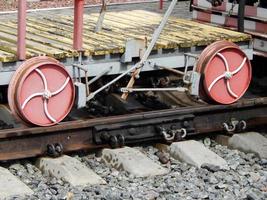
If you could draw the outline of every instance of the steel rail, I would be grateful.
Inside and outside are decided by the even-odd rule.
[[[237,103],[229,105],[214,105],[194,106],[182,108],[145,112],[116,116],[64,122],[58,125],[50,127],[25,127],[1,130],[0,133],[0,161],[24,158],[40,156],[47,154],[47,146],[51,144],[62,144],[64,153],[80,150],[85,150],[98,148],[111,145],[111,144],[118,134],[125,140],[123,144],[126,144],[149,141],[158,141],[163,140],[163,136],[157,131],[159,126],[167,129],[176,126],[179,128],[184,128],[188,131],[187,136],[191,136],[206,133],[225,131],[223,124],[235,120],[240,121],[242,120],[246,122],[246,126],[250,129],[256,126],[267,123],[267,98],[258,98],[254,99],[241,100]],[[108,136],[108,141],[104,140],[102,136]]]

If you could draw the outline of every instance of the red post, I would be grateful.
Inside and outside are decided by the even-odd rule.
[[[163,0],[160,0],[159,3],[159,9],[162,10],[163,8]]]
[[[74,30],[73,43],[73,47],[75,50],[82,51],[83,39],[83,23],[84,5],[84,0],[73,0],[75,1],[74,10]]]
[[[26,58],[26,8],[26,0],[19,0],[18,3],[18,28],[17,35],[17,56],[19,60],[25,60]]]

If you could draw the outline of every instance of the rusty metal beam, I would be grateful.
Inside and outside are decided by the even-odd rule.
[[[157,129],[158,125],[166,128],[176,126],[179,128],[184,127],[188,130],[187,136],[192,136],[206,133],[219,132],[224,131],[223,123],[233,120],[242,120],[246,121],[248,129],[267,123],[267,98],[258,98],[254,99],[242,100],[237,103],[230,105],[224,105],[192,106],[184,108],[171,109],[156,111],[144,112],[133,114],[129,114],[118,116],[97,118],[93,119],[65,122],[59,125],[48,127],[19,128],[0,130],[0,160],[7,160],[31,157],[39,156],[45,154],[47,150],[47,145],[59,143],[63,146],[64,153],[73,151],[98,148],[109,145],[112,140],[102,140],[105,135],[109,139],[119,134],[125,137],[125,144],[138,143],[146,141],[158,141],[164,138],[158,133]]]

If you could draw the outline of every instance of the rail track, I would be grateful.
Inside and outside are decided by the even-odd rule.
[[[106,87],[107,92],[98,93],[93,100],[89,102],[87,109],[74,109],[63,122],[51,127],[32,127],[16,121],[5,106],[1,107],[2,130],[0,132],[0,160],[9,160],[47,155],[56,156],[73,151],[105,147],[109,146],[113,148],[136,143],[150,141],[163,141],[168,143],[189,138],[193,136],[206,133],[225,132],[231,134],[250,129],[256,126],[266,123],[267,98],[253,95],[248,95],[236,103],[229,105],[211,105],[190,97],[184,92],[156,92],[172,86],[177,87],[185,85],[174,74],[172,68],[183,68],[186,60],[185,52],[189,50],[195,58],[210,43],[209,39],[218,40],[218,37],[233,41],[238,45],[228,46],[230,53],[241,52],[240,63],[252,58],[252,48],[250,42],[250,36],[226,30],[224,35],[218,28],[203,26],[200,30],[197,23],[172,18],[170,26],[165,31],[154,52],[149,61],[172,64],[171,68],[157,72],[143,72],[141,78],[137,81],[135,91],[149,86],[148,91],[130,94],[128,103],[118,97],[118,88],[127,84],[128,76],[121,80],[113,87]],[[85,28],[86,33],[95,35],[97,41],[85,40],[86,45],[89,49],[80,59],[89,65],[82,65],[82,69],[87,67],[94,66],[89,75],[100,78],[93,85],[91,89],[98,91],[96,87],[102,89],[122,69],[125,76],[129,66],[124,63],[133,64],[135,55],[130,55],[130,60],[124,52],[125,44],[122,43],[126,37],[133,37],[132,30],[123,31],[116,20],[120,18],[122,26],[129,27],[132,23],[131,18],[136,21],[135,28],[141,28],[139,32],[134,33],[140,38],[148,29],[151,33],[162,18],[157,13],[135,10],[135,5],[131,5],[133,11],[111,12],[106,14],[110,19],[107,24],[113,29],[108,30],[104,29],[106,41],[99,41],[92,29],[91,19],[98,20],[95,14],[86,15],[86,20],[91,23]],[[73,79],[81,84],[84,77],[75,77],[76,66],[80,75],[80,69],[74,58],[78,53],[72,49],[70,41],[69,28],[73,26],[73,21],[69,16],[71,10],[66,9],[55,15],[60,20],[47,18],[54,11],[46,11],[39,15],[31,12],[28,24],[31,36],[26,39],[29,43],[39,45],[45,53],[61,60],[68,70],[73,70]],[[27,105],[31,98],[23,101],[18,94],[33,96],[28,91],[32,89],[35,84],[30,83],[24,87],[21,75],[30,74],[33,79],[40,76],[33,69],[31,65],[42,61],[41,67],[52,62],[48,78],[54,74],[51,70],[55,67],[59,67],[57,72],[59,76],[63,67],[53,59],[35,57],[31,60],[27,60],[20,69],[16,71],[10,87],[9,102],[12,112],[19,116],[23,115],[22,119],[27,123],[27,121],[34,121],[38,114],[32,114],[32,108],[43,112],[43,105]],[[5,85],[9,83],[11,75],[20,63],[12,50],[6,48],[6,53],[2,54],[2,66],[1,92],[4,96],[6,91]],[[17,45],[14,36],[16,25],[11,14],[2,25],[3,38],[8,40],[12,38],[12,46]],[[221,102],[228,104],[228,100],[234,103],[237,99],[230,96],[228,91],[223,91]],[[72,88],[68,88],[67,91],[72,101],[64,110],[64,117],[72,107],[74,87],[71,83]],[[112,70],[107,72],[110,76],[101,78],[104,75],[99,74],[99,67],[114,65]],[[40,117],[38,124],[46,126],[47,119],[52,126],[55,122],[48,119],[46,110],[46,115]],[[249,69],[241,78],[245,77],[244,81],[244,88],[248,86],[251,73]],[[153,71],[156,66],[144,65],[144,71]],[[56,31],[51,33],[50,29],[61,27],[65,35]],[[211,98],[217,101],[217,96],[206,87]],[[189,42],[184,38],[184,34],[191,35],[188,33],[193,33]],[[41,90],[43,88],[42,81],[46,82],[45,78],[39,81]],[[44,103],[50,98],[50,94],[45,93],[47,99],[44,99]],[[36,51],[36,46],[31,46],[31,51]],[[170,31],[180,26],[176,32]],[[198,66],[199,72],[205,70]],[[236,97],[240,98],[245,90]],[[129,15],[131,19],[122,19]],[[85,98],[91,100],[90,96],[94,92]],[[117,37],[117,31],[122,34]],[[57,99],[58,104],[54,108],[61,105]],[[212,85],[218,84],[214,80]],[[235,83],[235,90],[239,85]],[[27,104],[26,111],[22,111]],[[64,77],[69,79],[65,72]],[[207,30],[203,35],[203,29]],[[56,45],[63,41],[62,45]],[[67,56],[73,56],[73,60]],[[247,66],[250,70],[249,61]],[[129,91],[123,92],[128,95]],[[145,18],[151,19],[147,22]],[[224,69],[223,63],[220,67]],[[22,88],[21,92],[16,90]],[[202,61],[206,59],[206,54]],[[154,86],[154,91],[150,89]],[[113,40],[114,35],[117,39]],[[242,68],[241,64],[238,71]],[[112,45],[117,47],[111,48]]]
[[[178,161],[167,153],[162,154],[158,149],[152,146],[139,146],[131,149],[136,153],[140,152],[151,161],[148,172],[155,165],[166,170],[165,174],[158,175],[154,174],[147,177],[136,177],[136,173],[141,174],[141,170],[117,170],[103,162],[100,154],[95,152],[74,154],[55,159],[40,158],[48,164],[39,166],[39,160],[31,159],[16,161],[12,161],[2,164],[0,168],[0,175],[4,171],[6,175],[0,182],[1,187],[0,192],[2,198],[9,200],[17,198],[22,199],[49,199],[53,198],[62,199],[135,199],[181,199],[186,198],[199,199],[203,198],[216,199],[222,199],[226,197],[230,199],[264,199],[266,196],[266,161],[257,157],[253,154],[248,154],[219,145],[213,141],[205,147],[225,160],[230,169],[222,170],[204,167],[199,168],[184,161]],[[72,164],[68,161],[76,162],[75,166],[80,170],[80,173],[73,172]],[[142,169],[142,163],[137,162],[132,166]],[[136,155],[132,155],[131,159],[136,160]],[[6,179],[13,180],[5,183]],[[202,144],[202,139],[198,141]],[[96,174],[93,177],[92,172]],[[47,173],[50,169],[51,173]]]
[[[0,114],[0,178],[0,200],[3,196],[12,197],[6,191],[23,192],[33,199],[50,199],[62,194],[61,199],[86,199],[92,196],[99,200],[100,196],[107,199],[164,198],[184,198],[188,195],[197,199],[203,198],[220,199],[225,195],[215,194],[210,191],[223,190],[230,199],[235,197],[254,199],[266,196],[266,138],[258,133],[236,134],[260,128],[267,123],[267,98],[264,92],[266,85],[264,81],[262,69],[264,61],[255,59],[252,63],[253,70],[257,67],[248,91],[251,75],[250,61],[253,54],[250,35],[225,30],[223,34],[219,29],[200,25],[194,22],[172,18],[171,22],[156,45],[149,62],[140,63],[144,70],[138,79],[134,74],[139,68],[134,68],[137,59],[146,60],[151,52],[140,53],[142,43],[138,51],[128,55],[124,41],[128,36],[141,37],[148,30],[152,32],[159,21],[166,21],[157,14],[134,9],[130,11],[113,12],[107,13],[110,29],[104,27],[105,35],[101,41],[93,30],[94,24],[90,24],[85,29],[86,34],[94,35],[94,42],[87,36],[85,42],[87,49],[82,53],[81,48],[75,47],[82,37],[76,29],[73,50],[69,28],[74,24],[69,15],[70,10],[62,10],[51,20],[49,10],[36,18],[35,14],[30,14],[30,37],[26,38],[30,45],[29,51],[19,51],[21,57],[25,53],[34,58],[24,62],[18,71],[17,66],[21,64],[13,50],[16,45],[15,32],[16,24],[12,17],[4,23],[0,23],[2,37],[13,47],[3,45],[0,71],[4,78],[0,80],[1,97]],[[227,138],[230,147],[243,150],[243,143],[250,147],[249,151],[256,154],[247,154],[218,145],[208,139],[203,141],[204,145],[194,140],[199,136],[215,136],[220,133],[224,134],[221,139]],[[71,80],[80,85],[86,85],[86,96],[76,96],[78,101],[85,100],[83,108],[72,107],[74,99],[74,85]],[[61,106],[69,97],[72,102],[62,110],[64,115],[56,120],[49,113]],[[101,158],[97,158],[93,155],[79,155],[74,158],[64,155],[83,150],[95,153],[97,149],[101,149]],[[144,193],[136,183],[141,180],[153,182],[152,186],[149,182],[144,183],[154,188],[152,192]],[[47,108],[48,100],[53,103],[52,96],[61,93],[68,85],[67,96],[57,96],[54,106]],[[88,186],[91,184],[108,184],[104,189],[111,187],[115,188],[116,194],[112,192],[105,194],[99,186]],[[130,187],[132,182],[141,191],[129,195],[123,186]],[[34,56],[37,51],[42,51],[61,61],[65,66],[51,58]],[[214,70],[210,72],[214,59],[223,74],[216,74]],[[126,28],[131,26],[135,20],[135,29],[142,28],[137,31],[132,29],[126,31],[120,28],[122,23]],[[54,81],[58,88],[50,93],[48,85]],[[92,19],[97,20],[96,14],[90,14],[85,17],[88,23]],[[128,83],[127,70],[136,69]],[[75,192],[74,184],[83,185],[82,191]],[[193,79],[198,73],[202,75],[200,84]],[[109,71],[99,72],[99,67],[108,66]],[[237,43],[235,44],[224,41],[212,43],[220,38]],[[145,177],[156,176],[156,178],[143,179],[133,178],[136,176]],[[206,189],[198,189],[195,180],[203,187],[212,186]],[[118,80],[115,76],[121,73],[126,76]],[[167,182],[167,189],[156,184]],[[81,1],[74,1],[81,11]],[[8,104],[6,98],[7,86],[9,83]],[[37,95],[40,101],[29,102]],[[151,41],[159,36],[155,30]],[[21,18],[20,28],[26,27],[24,22]],[[191,35],[190,43],[184,35]],[[62,86],[59,80],[63,77],[65,81]],[[249,184],[241,182],[244,178],[248,180]],[[255,189],[257,193],[246,188],[250,187]],[[242,144],[234,143],[239,138]],[[126,146],[147,146],[134,148]],[[190,58],[197,61],[188,63]],[[153,147],[147,145],[152,143],[157,144]],[[19,13],[23,15],[23,5]],[[231,79],[236,73],[238,78]],[[153,45],[149,45],[147,49],[152,49]],[[59,25],[62,32],[57,32]],[[234,56],[236,63],[231,63]],[[10,83],[10,76],[15,73]],[[218,105],[213,102],[221,103],[226,105]],[[41,95],[40,88],[45,90]],[[91,172],[90,167],[98,174]],[[43,126],[38,128],[32,124]],[[87,69],[91,74],[88,78]],[[179,26],[178,31],[172,31]],[[127,172],[121,174],[121,169]],[[180,188],[186,188],[181,193]],[[122,20],[119,25],[117,19]],[[134,45],[140,44],[136,40]],[[104,163],[113,169],[107,168]],[[26,45],[21,43],[18,47]],[[80,60],[76,61],[78,54]],[[135,82],[135,87],[130,86]]]
[[[231,105],[212,105],[192,106],[152,111],[143,112],[105,117],[100,117],[88,119],[76,119],[72,121],[67,121],[55,126],[49,127],[23,127],[0,130],[0,160],[8,160],[46,155],[57,156],[67,152],[104,147],[120,147],[129,144],[133,144],[150,141],[155,141],[171,142],[189,138],[196,135],[207,133],[214,133],[223,132],[231,134],[242,131],[254,128],[267,122],[267,98],[242,99],[239,102]]]

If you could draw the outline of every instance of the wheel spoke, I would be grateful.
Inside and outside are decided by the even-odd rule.
[[[230,70],[229,65],[226,58],[220,53],[217,53],[218,56],[223,60],[224,64],[224,65],[226,69],[225,73],[219,76],[212,82],[208,88],[209,93],[210,92],[212,88],[220,79],[225,78],[226,80],[227,91],[228,91],[230,95],[236,98],[238,98],[238,95],[234,93],[232,89],[231,88],[229,79],[235,74],[239,72],[243,67],[244,66],[247,59],[246,56],[243,60],[241,64],[237,69],[232,72]]]
[[[35,70],[40,76],[41,77],[44,84],[45,90],[49,89],[48,88],[47,80],[46,79],[44,75],[41,71],[42,70],[40,70],[36,68]]]
[[[28,102],[32,99],[38,96],[42,96],[43,97],[44,111],[47,118],[51,121],[55,123],[56,122],[57,122],[50,114],[48,110],[48,99],[55,95],[59,94],[59,93],[65,89],[70,80],[70,78],[68,77],[62,86],[57,90],[50,95],[46,95],[46,94],[51,92],[48,90],[48,86],[47,81],[45,76],[42,72],[41,70],[37,69],[34,70],[38,73],[42,80],[44,84],[44,92],[35,93],[29,96],[23,103],[21,107],[23,109],[24,109]]]
[[[233,97],[238,98],[238,94],[237,96],[232,90],[230,86],[230,83],[228,79],[227,82],[227,89],[228,91]]]
[[[226,71],[230,71],[228,63],[226,59],[221,53],[217,53],[217,54],[223,61],[226,68]]]
[[[64,83],[59,89],[52,93],[51,92],[52,96],[56,95],[65,89],[65,88],[70,80],[69,76]]]
[[[56,121],[50,114],[48,111],[47,99],[44,99],[44,110],[46,115],[48,119],[55,123]]]
[[[38,96],[42,96],[43,94],[43,92],[39,92],[41,93],[35,93],[31,95],[25,100],[21,106],[22,109],[24,109],[27,103],[32,99]]]
[[[246,57],[245,57],[242,62],[240,66],[235,70],[232,72],[232,76],[233,75],[239,72],[243,67],[244,66],[247,59]]]
[[[210,92],[213,86],[221,79],[225,77],[225,75],[223,74],[219,76],[210,84],[210,86],[208,88],[209,93]]]

